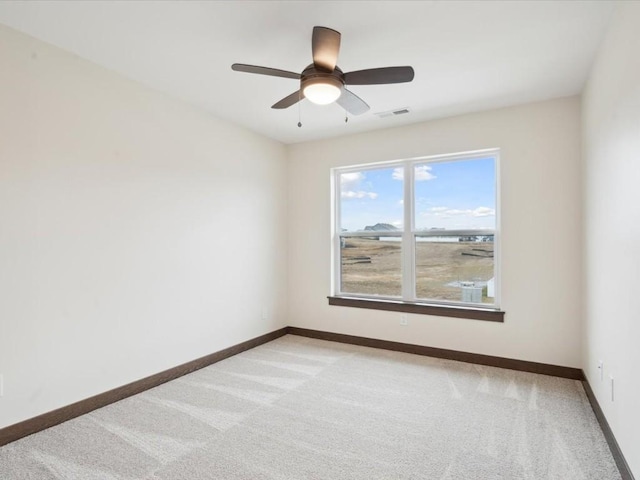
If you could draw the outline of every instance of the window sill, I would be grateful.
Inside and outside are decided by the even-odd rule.
[[[454,306],[448,306],[420,303],[386,300],[379,300],[350,297],[336,296],[328,296],[329,305],[361,308],[417,314],[451,317],[496,322],[503,323],[505,312],[499,310]]]

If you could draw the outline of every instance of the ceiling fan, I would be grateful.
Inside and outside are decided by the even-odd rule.
[[[413,81],[414,71],[412,67],[408,66],[375,68],[344,73],[336,64],[340,47],[341,34],[337,31],[326,27],[314,26],[312,37],[312,47],[313,63],[306,67],[301,74],[273,68],[234,63],[231,68],[235,71],[295,79],[300,81],[300,89],[274,104],[271,108],[278,109],[285,109],[306,98],[315,104],[324,105],[336,102],[348,112],[353,115],[359,115],[369,110],[369,105],[355,94],[346,88],[347,85],[372,85],[402,83]]]

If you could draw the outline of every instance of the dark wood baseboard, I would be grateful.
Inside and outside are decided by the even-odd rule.
[[[336,342],[389,350],[483,365],[554,376],[582,381],[584,389],[608,444],[623,480],[635,480],[632,473],[598,402],[582,370],[573,368],[437,348],[301,328],[297,327],[285,327],[156,374],[10,426],[0,429],[0,446],[4,445],[61,423],[167,382],[288,334]]]
[[[533,362],[486,355],[458,351],[377,339],[342,334],[294,327],[288,327],[288,333],[301,336],[337,342],[401,352],[471,363],[560,377],[577,380],[584,380],[582,369]]]
[[[581,381],[589,401],[593,409],[623,480],[635,480],[613,433],[582,370],[580,369],[519,360],[430,347],[335,333],[288,326],[287,333],[311,338],[414,354],[509,369],[566,378]]]
[[[49,412],[4,428],[0,429],[0,446],[4,445],[37,432],[41,431],[110,404],[139,393],[205,367],[242,352],[276,339],[288,333],[288,328],[286,327],[249,340],[214,353],[150,376]]]
[[[622,478],[622,480],[634,480],[634,477],[631,471],[603,412],[598,402],[590,385],[586,378],[582,382],[585,392],[600,426]]]

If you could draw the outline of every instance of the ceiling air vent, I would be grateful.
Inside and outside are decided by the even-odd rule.
[[[376,115],[380,118],[384,118],[401,115],[405,114],[410,113],[410,111],[408,107],[403,107],[405,108],[398,108],[391,110],[383,112],[378,112],[374,115]]]

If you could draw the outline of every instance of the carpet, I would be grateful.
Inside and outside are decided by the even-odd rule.
[[[0,480],[175,480],[180,479],[197,480],[393,480],[408,479],[445,480],[543,480],[619,480],[620,475],[579,381],[287,335],[178,379],[0,448]]]

